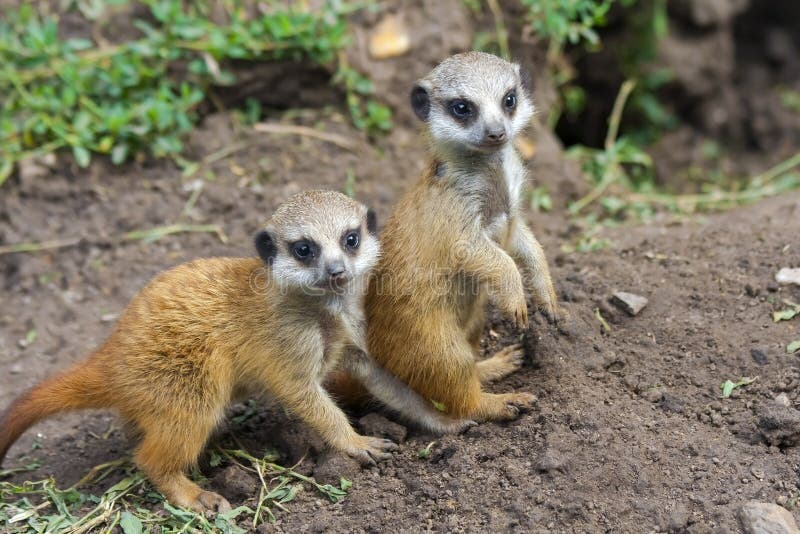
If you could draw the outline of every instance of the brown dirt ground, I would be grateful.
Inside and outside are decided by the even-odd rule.
[[[681,531],[719,532],[736,530],[735,508],[747,500],[773,501],[800,493],[796,427],[787,426],[788,442],[763,435],[756,425],[783,391],[796,408],[800,403],[800,357],[784,353],[787,342],[800,337],[799,320],[774,324],[769,315],[785,298],[800,302],[800,288],[777,287],[771,282],[779,266],[800,266],[800,192],[723,214],[607,231],[613,247],[589,254],[558,252],[569,227],[561,211],[530,216],[549,255],[561,298],[573,317],[572,335],[560,335],[542,323],[528,332],[529,362],[523,370],[493,387],[496,391],[528,390],[540,397],[537,408],[511,424],[484,424],[462,435],[439,438],[428,461],[418,458],[417,452],[434,438],[411,431],[397,456],[380,467],[361,471],[344,461],[319,461],[319,445],[312,436],[310,452],[299,468],[322,477],[343,474],[355,482],[346,501],[333,506],[307,491],[278,520],[276,531],[377,531],[390,525],[399,530]],[[412,129],[400,128],[374,148],[334,113],[311,111],[305,119],[357,140],[360,156],[315,139],[237,132],[229,115],[212,115],[191,141],[195,156],[208,155],[234,141],[248,144],[240,152],[210,165],[216,179],[205,181],[197,204],[181,221],[220,224],[230,241],[225,245],[211,234],[181,234],[153,243],[114,240],[122,232],[177,222],[189,195],[178,170],[167,164],[133,165],[120,171],[96,163],[89,172],[78,172],[66,162],[45,179],[10,181],[0,197],[3,243],[81,237],[79,245],[42,253],[0,256],[0,404],[4,405],[37,381],[79,359],[99,343],[131,296],[156,272],[193,257],[250,254],[250,237],[275,206],[296,190],[315,187],[342,189],[348,171],[356,174],[356,197],[376,207],[382,219],[422,166],[424,146]],[[8,466],[20,465],[22,455],[43,459],[44,466],[15,480],[54,475],[62,486],[74,482],[96,464],[125,455],[130,445],[108,414],[81,413],[48,420],[25,435],[10,453]],[[264,409],[242,425],[222,431],[222,440],[235,436],[256,452],[273,446],[294,462],[306,453],[305,432],[275,409]],[[651,304],[637,317],[629,318],[607,303],[614,289],[647,295]],[[494,316],[486,336],[487,353],[510,342],[518,335]],[[759,380],[725,400],[718,398],[721,381],[756,375]],[[545,167],[533,165],[533,180],[553,184],[561,180]],[[219,469],[206,468],[212,489],[229,491]],[[611,324],[611,333],[603,334],[593,312],[597,307]],[[18,343],[34,327],[38,335],[28,348]]]
[[[785,299],[800,302],[800,287],[776,287],[772,279],[780,266],[800,267],[800,191],[726,213],[605,230],[612,247],[587,254],[559,252],[577,231],[562,209],[585,189],[574,164],[564,160],[551,134],[536,131],[537,153],[530,166],[532,182],[547,185],[556,206],[552,213],[530,213],[530,222],[547,250],[559,294],[574,319],[566,336],[541,323],[525,333],[529,359],[522,371],[491,387],[497,391],[526,390],[538,395],[538,407],[511,424],[483,424],[459,436],[432,438],[410,428],[397,456],[377,468],[361,470],[348,461],[326,455],[313,435],[274,407],[265,406],[244,422],[221,429],[219,441],[237,440],[255,453],[277,448],[287,464],[302,460],[297,469],[328,481],[344,475],[355,482],[344,502],[331,504],[309,491],[300,494],[272,528],[277,532],[478,531],[595,532],[737,532],[736,511],[745,501],[790,502],[800,494],[800,357],[784,353],[787,342],[800,338],[800,319],[774,324],[769,314]],[[117,169],[100,160],[81,171],[66,157],[40,178],[14,177],[0,193],[0,244],[79,238],[79,244],[42,253],[0,255],[0,408],[41,379],[79,360],[100,343],[127,302],[155,273],[186,260],[210,255],[252,255],[250,237],[278,204],[294,192],[310,188],[344,189],[349,174],[355,175],[355,196],[376,209],[382,221],[424,165],[424,143],[407,110],[397,115],[397,127],[385,138],[371,143],[338,112],[320,108],[299,113],[293,121],[352,138],[358,149],[349,151],[314,138],[253,133],[227,114],[210,115],[189,141],[191,157],[200,161],[236,145],[238,150],[211,163],[189,180],[168,162],[139,162]],[[127,455],[131,445],[108,413],[80,413],[54,418],[29,431],[10,452],[5,468],[24,464],[29,457],[43,460],[41,469],[12,477],[17,481],[54,475],[62,487],[74,483],[95,465]],[[459,32],[470,24],[464,16],[442,17],[462,3],[419,0],[407,12],[419,53],[399,60],[383,72],[356,50],[352,61],[373,75],[380,93],[397,96],[439,59],[471,42]],[[201,461],[208,486],[230,497],[234,504],[254,502],[258,482],[224,467],[211,468]],[[220,224],[229,242],[223,243],[213,234],[178,234],[153,243],[118,240],[121,233],[175,223]],[[638,317],[628,317],[607,302],[616,289],[646,295],[651,302]],[[484,341],[486,354],[518,339],[501,318],[493,314]],[[757,381],[723,401],[718,394],[721,381],[756,375]],[[358,425],[377,431],[404,433],[381,418],[371,417]],[[758,160],[760,168],[780,160],[784,146]],[[664,152],[677,153],[698,143],[689,138]],[[447,32],[432,31],[431,20],[450,20]],[[602,333],[595,308],[611,323],[612,332]],[[193,209],[184,208],[199,183],[203,188]],[[417,452],[435,439],[429,460],[420,459]],[[785,392],[791,406],[778,406],[773,399]],[[28,346],[20,342],[34,328],[37,338]],[[403,110],[405,96],[389,103]]]

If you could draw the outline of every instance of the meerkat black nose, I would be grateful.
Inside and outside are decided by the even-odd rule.
[[[504,129],[500,129],[498,130],[490,130],[486,132],[486,137],[489,141],[496,142],[504,141],[506,137],[506,133]]]
[[[345,267],[342,261],[335,261],[327,264],[326,267],[326,271],[331,278],[337,278],[342,276],[345,272]]]

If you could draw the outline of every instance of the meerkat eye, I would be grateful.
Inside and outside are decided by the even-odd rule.
[[[345,247],[351,250],[357,249],[360,243],[360,236],[357,231],[353,231],[348,233],[345,237],[344,241]]]
[[[297,260],[304,261],[309,260],[313,252],[312,248],[309,243],[304,241],[300,241],[292,244],[291,249],[292,253]]]
[[[516,93],[512,91],[508,93],[505,97],[503,102],[506,109],[510,110],[514,109],[517,103]]]
[[[453,116],[458,119],[463,119],[468,117],[472,114],[473,110],[471,105],[468,101],[462,100],[455,100],[450,103],[450,111]]]

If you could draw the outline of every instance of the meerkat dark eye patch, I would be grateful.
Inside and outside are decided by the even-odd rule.
[[[265,230],[261,230],[254,236],[254,242],[256,250],[261,259],[268,265],[272,264],[277,253],[277,248],[270,234]]]
[[[412,108],[419,119],[423,121],[427,121],[430,113],[430,100],[429,95],[425,88],[418,84],[412,88],[410,97]]]
[[[349,252],[352,252],[358,249],[361,240],[360,237],[360,230],[357,229],[346,232],[342,239],[342,245],[345,250]]]
[[[368,209],[366,217],[366,223],[367,231],[372,234],[376,234],[377,230],[377,218],[375,213],[373,209]]]
[[[447,106],[450,113],[453,117],[462,122],[465,122],[471,118],[475,111],[475,106],[468,101],[463,99],[456,99],[449,102]]]
[[[317,256],[317,246],[313,242],[305,240],[301,240],[289,244],[289,249],[294,257],[298,260],[305,263],[309,262]]]

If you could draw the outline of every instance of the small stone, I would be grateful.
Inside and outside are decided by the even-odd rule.
[[[642,296],[630,293],[618,291],[613,294],[612,297],[611,302],[631,316],[636,316],[648,303],[648,299]]]
[[[750,471],[753,476],[757,479],[762,481],[765,477],[765,475],[764,471],[754,467],[752,467]]]
[[[674,395],[664,392],[659,402],[659,407],[666,412],[671,413],[684,413],[684,408],[685,402],[680,398]]]
[[[9,369],[9,373],[13,375],[20,374],[24,371],[22,364],[18,363],[14,363]]]
[[[779,495],[776,499],[776,503],[781,506],[785,506],[788,501],[788,497],[785,495]]]
[[[768,363],[769,359],[765,352],[760,349],[755,348],[750,350],[751,358],[759,365],[764,365]]]
[[[792,447],[800,444],[800,411],[789,407],[772,404],[764,407],[760,410],[757,426],[765,441],[770,445],[781,447]]]
[[[760,292],[758,288],[755,288],[751,285],[746,283],[745,288],[745,292],[749,297],[754,298],[758,296],[759,292]]]
[[[717,457],[712,457],[712,461],[715,465],[719,465],[721,462],[721,460]]]
[[[800,268],[781,268],[775,276],[775,281],[781,284],[787,285],[790,284],[800,285]]]
[[[784,407],[790,407],[791,405],[791,401],[786,393],[781,393],[774,398],[774,402],[778,405]]]
[[[766,287],[769,292],[777,292],[779,289],[779,285],[775,282],[772,281],[768,282]]]
[[[255,494],[260,485],[257,479],[241,468],[235,465],[230,465],[217,474],[212,480],[211,484],[213,488],[219,491],[219,493],[231,502],[240,502],[249,498]]]
[[[391,421],[376,413],[370,413],[358,420],[358,425],[366,435],[381,437],[387,438],[397,443],[401,443],[405,440],[407,433],[407,428]]]
[[[739,519],[744,531],[748,534],[795,534],[799,531],[791,513],[783,507],[773,503],[764,503],[751,501],[743,505],[739,510]]]
[[[370,54],[373,58],[378,60],[391,58],[403,55],[410,49],[410,38],[408,30],[403,20],[400,16],[392,14],[385,17],[379,22],[372,32],[369,38],[368,48]]]

